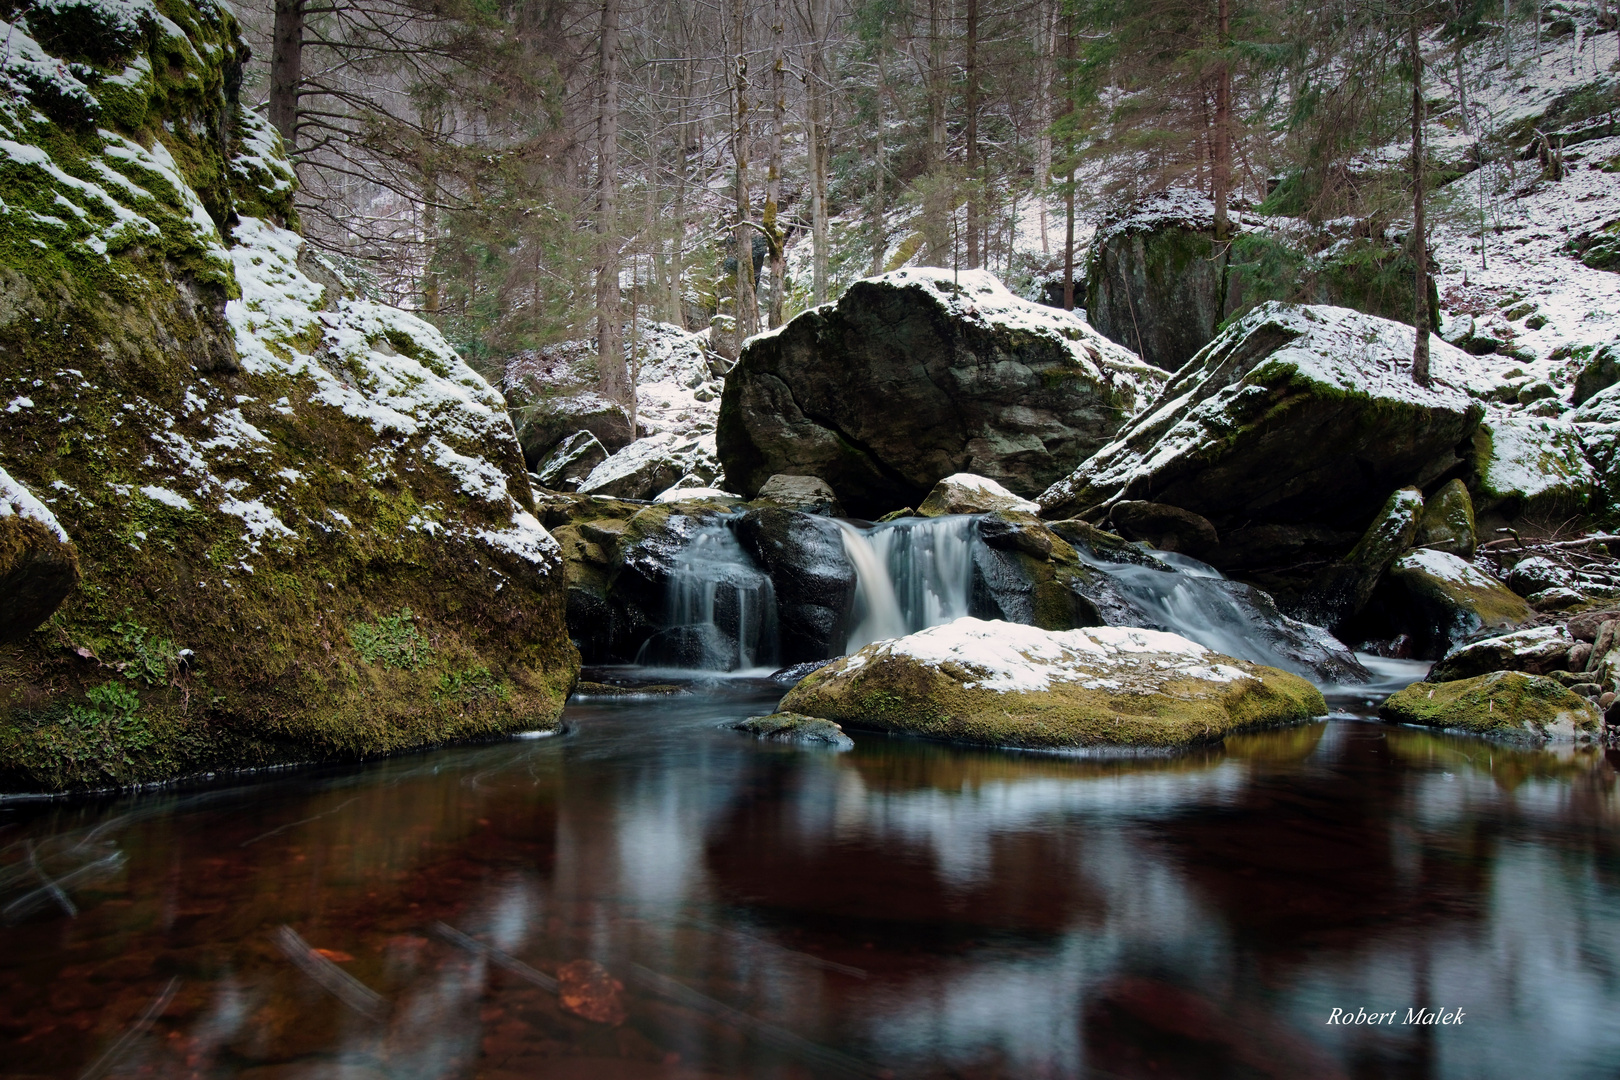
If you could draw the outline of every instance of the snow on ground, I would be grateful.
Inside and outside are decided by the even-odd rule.
[[[890,657],[906,657],[962,680],[965,688],[1005,692],[1043,692],[1058,681],[1091,689],[1152,691],[1172,679],[1196,679],[1213,682],[1230,682],[1250,676],[1226,658],[1186,638],[1168,632],[1124,627],[1090,627],[1067,631],[1049,631],[1030,626],[981,620],[969,616],[907,636],[873,643],[829,668],[829,674],[846,675]]]

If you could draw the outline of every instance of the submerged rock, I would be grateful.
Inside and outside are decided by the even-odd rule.
[[[1423,484],[1460,463],[1460,454],[1483,412],[1462,390],[1470,358],[1447,345],[1434,343],[1432,389],[1419,388],[1410,378],[1411,327],[1344,309],[1268,303],[1235,322],[1170,380],[1153,405],[1129,423],[1116,439],[1041,496],[1044,517],[1097,519],[1117,502],[1137,499],[1179,507],[1208,519],[1219,533],[1220,544],[1203,557],[1228,573],[1267,572],[1286,581],[1291,566],[1342,556],[1361,534],[1393,488]],[[1309,579],[1299,570],[1295,588]]]
[[[1598,734],[1603,716],[1589,701],[1547,677],[1510,671],[1499,671],[1473,678],[1439,683],[1416,683],[1391,696],[1380,707],[1379,716],[1386,721],[1462,731],[1514,744],[1540,745],[1550,741],[1588,740]]]
[[[872,519],[900,506],[915,506],[941,478],[960,472],[977,472],[1028,498],[1069,472],[1115,433],[1161,383],[1163,375],[1091,329],[1078,316],[1018,300],[987,272],[905,269],[854,284],[836,303],[806,311],[778,330],[752,338],[726,381],[717,434],[728,485],[752,496],[771,475],[784,472],[821,476],[851,513]]]
[[[1255,728],[1302,722],[1327,711],[1319,691],[1298,676],[1219,655],[1177,635],[1139,629],[1098,627],[1059,632],[965,618],[906,637],[874,643],[809,675],[782,699],[779,708],[853,726],[978,744],[1048,749],[1073,748],[1132,751],[1164,751],[1220,741],[1225,735]]]
[[[43,624],[79,584],[80,570],[77,551],[55,516],[28,490],[0,468],[0,643],[20,639]]]
[[[829,747],[841,751],[853,749],[854,743],[838,724],[825,719],[789,712],[778,712],[769,715],[752,717],[732,725],[733,729],[749,733],[767,741]]]

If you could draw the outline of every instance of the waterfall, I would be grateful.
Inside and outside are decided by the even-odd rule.
[[[774,587],[769,577],[754,565],[726,521],[702,527],[676,557],[668,579],[664,627],[641,645],[636,664],[714,671],[733,671],[775,664],[776,655],[777,613]]]
[[[964,514],[935,518],[909,518],[881,524],[864,532],[840,521],[845,549],[857,576],[855,624],[846,649],[852,652],[875,640],[901,636],[968,615],[972,581],[973,545],[973,518]]]

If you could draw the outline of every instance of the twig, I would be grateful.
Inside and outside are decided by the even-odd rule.
[[[177,976],[171,978],[159,995],[148,1007],[101,1056],[80,1074],[79,1080],[98,1080],[108,1072],[118,1060],[151,1026],[172,1000],[181,983]]]
[[[289,926],[283,925],[275,934],[277,945],[290,961],[312,980],[354,1011],[373,1020],[381,1020],[387,1012],[387,1003],[382,996],[353,977],[316,951]]]
[[[557,993],[559,988],[558,980],[539,971],[504,952],[467,935],[443,922],[436,922],[432,928],[439,936],[471,953],[485,957],[498,966],[513,973],[551,993]]]

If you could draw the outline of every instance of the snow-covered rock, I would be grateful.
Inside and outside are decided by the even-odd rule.
[[[927,518],[953,514],[973,514],[1004,510],[1034,513],[1040,509],[1039,504],[1017,496],[997,482],[986,477],[966,472],[953,474],[940,480],[918,506],[918,514]]]
[[[631,499],[650,499],[688,476],[706,483],[719,476],[720,468],[715,452],[715,437],[711,434],[688,438],[666,431],[631,443],[596,466],[577,488],[581,493]]]
[[[1120,500],[1139,499],[1181,507],[1207,518],[1219,532],[1221,544],[1203,557],[1225,571],[1288,566],[1310,550],[1335,559],[1354,544],[1394,488],[1427,482],[1458,463],[1454,449],[1471,435],[1484,410],[1463,391],[1468,357],[1440,341],[1433,342],[1431,387],[1418,387],[1410,374],[1413,331],[1407,326],[1342,308],[1265,304],[1233,324],[1171,379],[1156,400],[1072,475],[1049,488],[1040,499],[1046,517],[1094,516]]]
[[[54,612],[78,584],[80,573],[77,553],[68,536],[52,512],[22,484],[0,468],[0,642],[16,640],[36,629]]]
[[[1070,470],[1114,434],[1162,382],[1164,375],[1097,333],[1073,314],[1020,300],[988,272],[917,268],[858,281],[837,302],[805,312],[780,329],[750,339],[738,364],[727,376],[717,435],[729,485],[751,495],[773,474],[815,475],[828,482],[849,512],[872,518],[919,502],[938,480],[953,473],[974,471],[1028,498]]]
[[[1316,688],[1298,676],[1218,654],[1176,634],[1134,628],[1096,627],[1059,632],[966,617],[901,638],[879,641],[812,672],[781,700],[780,710],[825,718],[849,726],[975,743],[1048,749],[1153,752],[1213,742],[1245,728],[1303,721],[1327,711]]]

